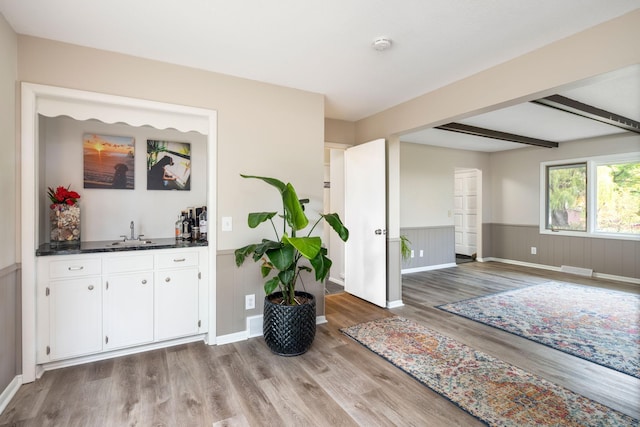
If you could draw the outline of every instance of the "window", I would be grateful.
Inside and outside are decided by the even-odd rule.
[[[560,162],[546,162],[541,164],[541,207],[541,233],[557,233],[569,235],[623,238],[640,238],[640,153],[632,153],[621,156],[609,156]]]
[[[640,162],[598,164],[596,171],[597,198],[595,232],[620,233],[640,235]]]
[[[547,228],[553,230],[563,230],[586,231],[587,195],[587,169],[586,162],[566,165],[547,166],[547,195],[546,199],[547,211]]]

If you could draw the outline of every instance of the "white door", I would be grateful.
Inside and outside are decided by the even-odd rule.
[[[345,224],[349,230],[349,238],[345,245],[345,291],[379,306],[386,307],[386,170],[385,139],[381,139],[349,148],[345,152]]]
[[[125,275],[115,275],[106,277],[103,294],[104,298],[104,321],[105,349],[108,350],[152,342],[154,337],[154,326],[153,271],[144,272]]]
[[[479,199],[478,194],[479,190],[476,170],[461,170],[455,172],[454,203],[455,246],[455,253],[470,256],[477,253],[478,223],[478,207]]]

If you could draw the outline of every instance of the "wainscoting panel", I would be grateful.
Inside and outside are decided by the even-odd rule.
[[[452,224],[451,226],[400,228],[400,234],[406,236],[411,242],[410,246],[414,253],[414,258],[402,261],[402,269],[409,269],[449,264],[455,264],[455,228]],[[421,249],[424,256],[420,257]]]
[[[489,224],[489,229],[490,243],[490,249],[487,256],[497,258],[550,266],[559,267],[563,265],[591,269],[595,273],[640,279],[640,241],[585,237],[578,237],[540,234],[538,225],[521,225]],[[531,246],[536,248],[536,254],[531,254]]]
[[[21,373],[21,323],[20,272],[19,266],[16,264],[0,269],[0,347],[2,356],[0,359],[0,394],[4,390],[11,384],[15,377]]]

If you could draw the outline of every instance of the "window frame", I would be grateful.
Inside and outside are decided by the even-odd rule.
[[[622,240],[640,240],[640,235],[625,233],[616,233],[596,231],[597,193],[597,166],[602,165],[619,163],[640,162],[640,152],[632,152],[610,155],[596,156],[540,162],[540,202],[539,207],[540,213],[539,226],[540,234],[580,237],[602,238]],[[547,202],[548,180],[548,167],[579,164],[586,163],[586,231],[564,230],[554,230],[547,228],[548,210]]]

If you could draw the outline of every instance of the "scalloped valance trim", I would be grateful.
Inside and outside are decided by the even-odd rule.
[[[158,102],[69,89],[47,86],[46,95],[40,94],[37,99],[36,112],[47,117],[68,116],[77,120],[88,120],[95,119],[109,124],[118,123],[125,123],[132,126],[151,126],[157,129],[175,129],[182,132],[189,132],[194,131],[204,135],[209,135],[211,110],[203,109],[172,104],[166,104]]]

